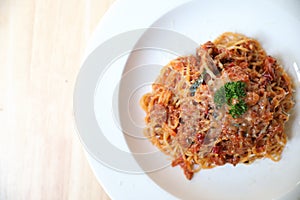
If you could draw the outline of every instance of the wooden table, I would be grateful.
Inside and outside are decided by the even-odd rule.
[[[114,0],[0,0],[0,132],[1,136],[0,143],[0,200],[10,199],[57,200],[64,199],[77,200],[109,199],[93,175],[85,157],[82,146],[76,134],[76,130],[73,118],[72,98],[75,80],[80,68],[80,64],[87,42],[100,19]]]

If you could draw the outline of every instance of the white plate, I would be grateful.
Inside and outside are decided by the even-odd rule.
[[[74,98],[75,117],[80,138],[88,153],[88,157],[95,174],[109,195],[114,199],[155,199],[172,199],[176,198],[185,199],[295,199],[300,196],[299,188],[300,174],[300,160],[298,155],[300,151],[300,134],[296,133],[299,126],[299,119],[295,112],[289,130],[290,139],[283,154],[283,159],[277,163],[266,160],[260,160],[249,166],[241,165],[234,167],[227,165],[210,170],[203,170],[194,177],[192,181],[186,181],[180,168],[164,167],[170,162],[146,141],[141,139],[141,131],[143,114],[139,108],[138,101],[142,93],[149,89],[149,84],[158,73],[160,66],[166,64],[168,60],[179,54],[193,53],[196,45],[213,39],[224,31],[236,31],[258,39],[269,54],[279,58],[293,78],[297,86],[299,86],[298,67],[300,60],[300,12],[300,1],[243,1],[231,0],[223,3],[219,1],[199,1],[177,0],[172,2],[125,0],[116,2],[105,16],[96,31],[87,51],[87,56],[77,82]],[[145,33],[144,29],[130,31],[139,28],[146,28],[151,26],[176,31],[149,30]],[[128,51],[142,45],[142,51],[133,51],[128,60]],[[108,62],[101,63],[108,51]],[[168,39],[175,40],[174,44],[168,43]],[[299,98],[299,91],[297,91],[296,102]],[[120,88],[118,84],[123,74]],[[180,42],[185,42],[189,44],[185,46]],[[118,101],[124,97],[126,101]],[[152,173],[142,173],[149,170]],[[119,44],[119,48],[114,47]]]

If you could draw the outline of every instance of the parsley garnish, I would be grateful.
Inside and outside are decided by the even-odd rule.
[[[233,118],[237,118],[239,116],[243,114],[247,111],[247,106],[244,100],[242,98],[246,96],[246,92],[245,89],[246,85],[244,82],[238,81],[236,82],[229,82],[224,85],[217,90],[214,96],[214,101],[217,107],[221,107],[223,104],[227,103],[230,107],[229,113],[231,114]],[[233,100],[235,100],[235,102],[233,105]]]
[[[239,116],[243,114],[247,111],[247,106],[244,100],[240,100],[239,102],[234,105],[232,105],[229,111],[229,114],[231,114],[233,118],[237,118]]]
[[[238,81],[236,82],[229,82],[224,85],[225,89],[226,102],[230,105],[232,105],[232,100],[234,99],[238,99],[239,101],[242,97],[246,96],[245,88],[246,86],[244,82]]]

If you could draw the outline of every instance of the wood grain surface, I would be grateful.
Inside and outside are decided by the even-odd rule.
[[[63,199],[80,200],[109,199],[93,175],[85,157],[83,149],[77,136],[73,117],[72,98],[75,81],[87,42],[100,19],[114,0],[0,0],[0,132],[1,136],[0,143],[0,200],[8,200],[29,199],[38,200],[58,200]]]

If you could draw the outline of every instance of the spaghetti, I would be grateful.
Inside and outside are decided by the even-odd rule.
[[[161,70],[160,75],[152,86],[152,92],[145,94],[139,103],[146,113],[145,121],[147,125],[144,132],[151,142],[166,154],[172,157],[172,166],[178,165],[182,168],[187,179],[191,179],[194,173],[202,169],[206,169],[230,163],[235,166],[239,163],[249,164],[260,158],[269,158],[275,161],[279,161],[287,140],[287,136],[284,130],[284,124],[290,118],[288,113],[293,106],[293,90],[291,80],[274,57],[268,56],[257,40],[239,34],[228,32],[218,37],[214,42],[206,42],[197,49],[196,56],[190,55],[173,60]],[[217,92],[228,83],[238,83],[243,86],[244,91],[236,91],[242,94],[241,97],[228,100],[225,93]],[[232,109],[237,107],[243,102],[243,112],[237,112],[239,115],[232,115]],[[217,98],[225,100],[228,104],[219,105],[215,102],[217,93],[225,95]]]

